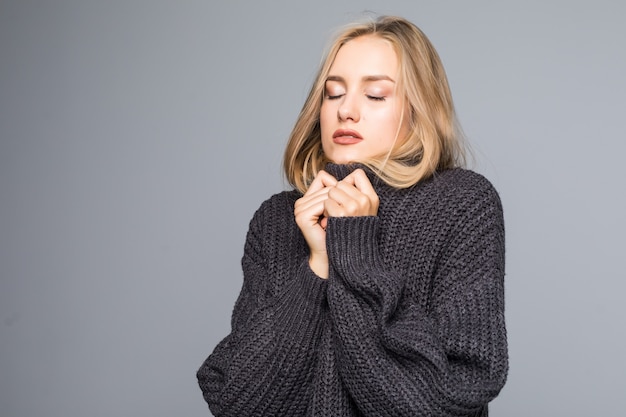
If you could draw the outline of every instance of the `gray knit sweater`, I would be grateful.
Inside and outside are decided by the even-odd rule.
[[[302,195],[294,191],[278,193],[262,204],[251,221],[242,260],[245,282],[232,314],[232,332],[220,342],[196,374],[204,396],[214,416],[487,416],[487,403],[497,395],[505,383],[508,366],[504,310],[504,236],[502,207],[497,193],[485,178],[466,169],[445,170],[409,189],[399,190],[389,187],[368,171],[368,175],[381,201],[377,217],[329,218],[326,237],[331,273],[326,281],[316,276],[308,266],[308,247],[293,217],[294,202]],[[330,164],[325,170],[342,180],[354,167]]]

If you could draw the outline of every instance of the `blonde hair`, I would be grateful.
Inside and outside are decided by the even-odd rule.
[[[388,184],[397,188],[407,188],[430,176],[437,171],[464,165],[465,155],[461,132],[457,120],[446,74],[439,56],[429,40],[419,28],[404,18],[384,16],[373,21],[351,25],[337,36],[322,64],[289,138],[284,155],[284,169],[286,178],[291,185],[302,192],[306,190],[317,174],[329,161],[322,149],[320,123],[320,114],[326,79],[339,49],[350,40],[366,35],[377,36],[390,42],[398,56],[399,69],[397,89],[404,94],[406,103],[409,107],[409,135],[405,138],[400,138],[385,157],[356,162],[366,165]]]

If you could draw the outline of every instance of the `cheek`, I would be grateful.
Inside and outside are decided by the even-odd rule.
[[[332,120],[331,117],[332,111],[329,107],[328,105],[322,104],[321,108],[320,109],[320,128],[322,133],[322,137],[324,137],[324,131],[328,129]]]
[[[376,120],[372,119],[370,125],[377,126],[378,135],[382,140],[381,146],[387,146],[396,142],[396,135],[400,141],[405,137],[408,130],[408,124],[406,118],[402,120],[402,124],[400,124],[401,120],[401,113],[396,109],[391,108],[382,113],[376,114]]]
[[[378,115],[378,121],[381,127],[383,125],[386,131],[393,131],[395,137],[395,133],[400,125],[401,116],[399,112],[395,111],[395,109],[388,109],[382,114]]]

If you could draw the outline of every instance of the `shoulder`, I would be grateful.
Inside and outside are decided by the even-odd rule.
[[[424,182],[423,187],[425,192],[434,194],[440,199],[456,205],[471,204],[475,204],[481,202],[501,206],[501,201],[498,192],[490,181],[482,175],[471,170],[459,168],[455,168],[435,173],[433,176]]]
[[[271,196],[261,203],[260,207],[257,209],[257,213],[265,213],[270,214],[275,211],[282,212],[285,208],[289,208],[293,211],[293,206],[296,200],[302,196],[300,193],[294,190],[287,191],[283,191],[275,194]]]
[[[299,233],[294,214],[294,203],[302,195],[294,191],[284,191],[273,195],[263,201],[250,221],[246,237],[245,252],[248,259],[253,259],[264,264],[272,270],[280,265],[290,265],[293,255],[302,249],[303,239]]]
[[[424,216],[428,222],[441,224],[444,229],[461,227],[465,224],[485,221],[503,223],[503,217],[502,204],[498,193],[490,181],[482,175],[467,169],[456,168],[437,172],[432,176],[416,185],[409,191],[411,195],[408,200],[412,202],[412,209],[417,217]]]
[[[302,196],[298,191],[290,190],[292,191],[282,191],[271,196],[261,203],[259,207],[255,212],[250,225],[277,222],[289,220],[293,217],[293,207],[296,200]]]
[[[430,179],[437,187],[461,191],[466,190],[492,192],[496,192],[495,188],[487,178],[480,174],[468,169],[458,168],[454,168],[435,173]]]

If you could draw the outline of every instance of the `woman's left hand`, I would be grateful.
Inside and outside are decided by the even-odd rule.
[[[365,173],[362,169],[357,169],[335,185],[328,193],[328,198],[324,204],[324,215],[331,217],[370,216],[376,216],[378,211],[379,203],[379,198]]]

